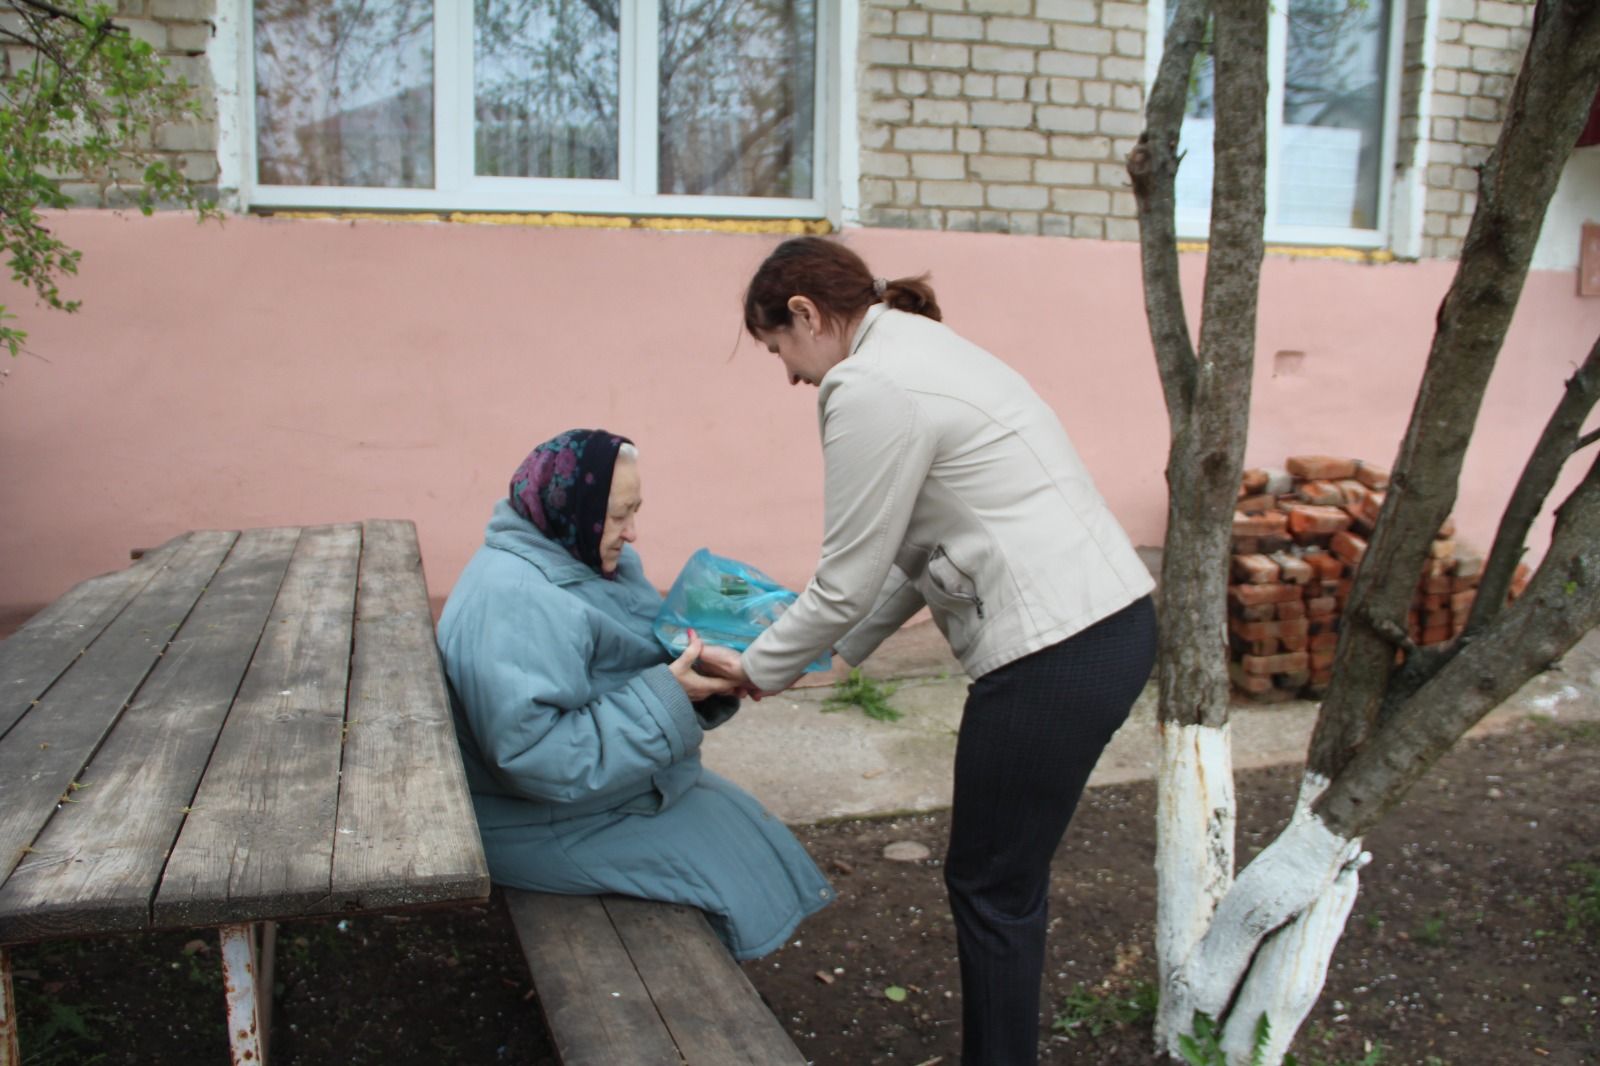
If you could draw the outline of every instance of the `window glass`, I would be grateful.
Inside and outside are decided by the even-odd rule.
[[[1389,0],[1290,0],[1281,150],[1279,220],[1284,223],[1369,229],[1377,226]]]
[[[474,27],[475,173],[482,175],[527,177],[613,179],[618,176],[619,110],[620,0],[476,0]]]
[[[661,0],[659,43],[659,126],[658,185],[661,193],[799,198],[812,196],[817,16],[815,0]]]
[[[1203,41],[1192,65],[1184,119],[1180,128],[1179,150],[1182,160],[1176,175],[1175,190],[1177,202],[1183,209],[1210,214],[1214,168],[1213,144],[1214,124],[1214,60],[1212,52],[1212,23],[1208,20]],[[1168,4],[1166,19],[1168,30],[1176,12],[1176,3]]]
[[[257,0],[254,12],[257,178],[264,184],[431,188],[434,181],[433,80],[434,63],[433,6],[431,0]]]

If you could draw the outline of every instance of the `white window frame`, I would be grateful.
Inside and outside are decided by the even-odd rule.
[[[1264,239],[1271,244],[1385,248],[1392,243],[1391,233],[1394,180],[1400,120],[1400,92],[1407,0],[1391,0],[1388,53],[1383,106],[1377,198],[1377,226],[1370,229],[1285,224],[1275,221],[1280,197],[1280,160],[1278,148],[1281,139],[1287,45],[1287,4],[1273,4],[1268,30],[1267,166],[1266,173],[1267,207]],[[1169,0],[1150,0],[1149,34],[1154,46],[1147,51],[1147,90],[1153,83],[1165,39],[1166,13]],[[1180,238],[1204,240],[1209,238],[1209,212],[1186,211],[1180,206],[1176,212],[1175,224]]]
[[[657,193],[657,80],[659,4],[656,0],[622,0],[624,29],[620,43],[618,179],[560,179],[477,176],[474,172],[472,0],[435,0],[434,187],[417,189],[276,185],[257,182],[252,0],[220,0],[217,35],[209,52],[218,93],[220,182],[235,209],[255,208],[451,212],[560,212],[633,216],[810,219],[830,219],[836,224],[854,222],[858,209],[854,83],[842,73],[854,70],[859,0],[817,0],[816,104],[814,109],[813,196],[805,198],[702,196]]]

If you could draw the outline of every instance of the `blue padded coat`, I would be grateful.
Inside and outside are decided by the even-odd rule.
[[[487,528],[485,544],[472,558],[446,603],[437,631],[460,746],[493,881],[511,887],[567,894],[615,893],[700,907],[737,959],[753,958],[779,948],[800,921],[832,900],[834,891],[787,827],[740,788],[701,767],[702,732],[732,712],[706,700],[697,711],[668,669],[669,658],[650,630],[661,601],[631,546],[625,547],[615,580],[605,580],[500,501]]]

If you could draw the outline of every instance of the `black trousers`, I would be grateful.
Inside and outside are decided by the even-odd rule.
[[[1146,683],[1155,659],[1157,635],[1154,605],[1148,596],[1066,640],[990,672],[970,685],[957,744],[951,833],[944,874],[957,932],[963,999],[963,1066],[1030,1066],[1036,1062],[1050,864],[1095,763]]]

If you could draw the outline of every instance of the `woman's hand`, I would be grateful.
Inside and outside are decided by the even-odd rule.
[[[703,672],[729,680],[734,683],[736,692],[741,696],[747,696],[758,701],[765,695],[771,695],[756,688],[745,673],[739,653],[731,648],[719,645],[704,645],[698,665]]]
[[[695,670],[695,663],[703,654],[705,646],[698,636],[691,630],[689,634],[689,644],[681,655],[668,666],[673,675],[682,687],[691,703],[698,702],[713,695],[736,692],[740,686],[728,678],[707,676]]]

